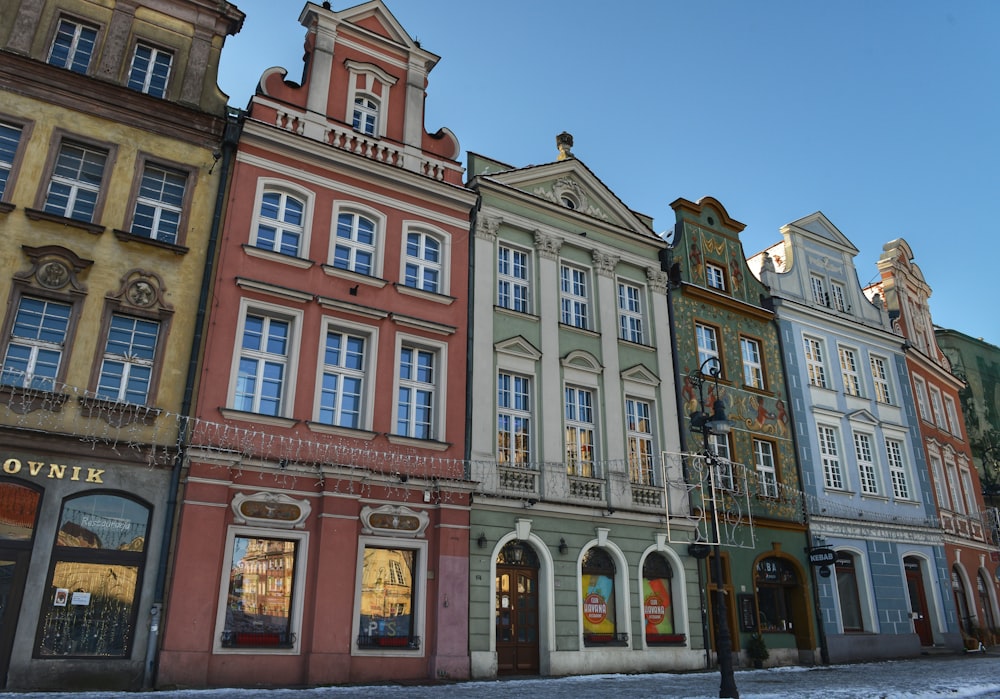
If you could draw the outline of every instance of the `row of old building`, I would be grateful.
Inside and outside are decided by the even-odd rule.
[[[213,0],[14,0],[0,4],[0,245],[5,266],[0,466],[0,676],[6,689],[271,686],[536,674],[691,670],[714,664],[720,620],[735,663],[748,663],[766,646],[770,664],[805,664],[906,656],[989,641],[999,625],[996,511],[984,505],[976,438],[996,430],[997,347],[931,325],[930,289],[904,239],[884,245],[877,285],[862,289],[853,262],[859,250],[820,212],[785,225],[780,243],[747,259],[738,223],[716,199],[676,199],[673,231],[659,236],[650,218],[631,210],[572,152],[572,136],[559,134],[554,161],[519,168],[470,152],[464,169],[454,134],[424,126],[426,78],[439,59],[414,41],[381,0],[338,11],[307,2],[299,18],[305,29],[305,68],[299,84],[278,67],[265,72],[246,111],[230,109],[216,82],[220,54],[245,17],[235,5]]]

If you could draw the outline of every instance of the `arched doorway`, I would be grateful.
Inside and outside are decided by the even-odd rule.
[[[951,582],[954,599],[958,616],[959,626],[963,636],[970,637],[973,635],[973,619],[965,587],[963,583],[962,577],[957,567],[953,567],[951,571]]]
[[[790,558],[772,555],[761,558],[757,561],[755,579],[760,632],[793,633],[796,643],[796,648],[804,650],[812,648],[812,640],[810,620],[810,603],[800,570]]]
[[[515,540],[507,543],[499,553],[496,564],[495,634],[498,674],[539,674],[539,606],[538,585],[539,561],[536,553],[527,543]]]
[[[920,640],[921,646],[933,646],[933,634],[931,626],[920,558],[909,556],[903,559],[904,568],[911,609],[913,616],[914,629]]]
[[[6,686],[6,679],[32,547],[41,496],[40,491],[12,482],[2,482],[0,486],[0,687]]]

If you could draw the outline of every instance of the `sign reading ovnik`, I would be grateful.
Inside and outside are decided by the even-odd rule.
[[[39,478],[43,477],[51,479],[77,481],[83,481],[89,483],[103,484],[102,475],[106,470],[91,467],[73,466],[51,463],[47,465],[41,461],[22,461],[15,458],[8,458],[3,463],[2,469],[5,474],[12,475],[28,475]]]

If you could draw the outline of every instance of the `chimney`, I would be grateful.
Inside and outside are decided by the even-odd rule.
[[[559,154],[556,160],[560,161],[573,158],[571,148],[573,145],[573,136],[567,132],[564,131],[556,137],[556,141]]]

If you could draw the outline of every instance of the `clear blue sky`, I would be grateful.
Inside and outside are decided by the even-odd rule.
[[[386,0],[390,10],[410,35],[441,59],[429,78],[425,126],[431,133],[444,125],[457,135],[464,151],[470,150],[519,167],[556,159],[555,135],[565,130],[575,137],[574,154],[631,208],[652,216],[658,233],[673,227],[672,200],[715,196],[746,228],[741,238],[748,256],[779,240],[781,225],[820,210],[861,250],[855,261],[862,285],[874,280],[883,243],[905,237],[932,290],[931,307],[934,322],[1000,346],[999,290],[1000,264],[1000,0],[689,0],[616,0]],[[296,82],[301,77],[304,28],[296,21],[305,3],[292,0],[235,0],[247,16],[242,32],[228,40],[222,55],[220,84],[234,106],[246,106],[264,69],[281,65]],[[352,0],[333,0],[335,11],[358,4]]]

